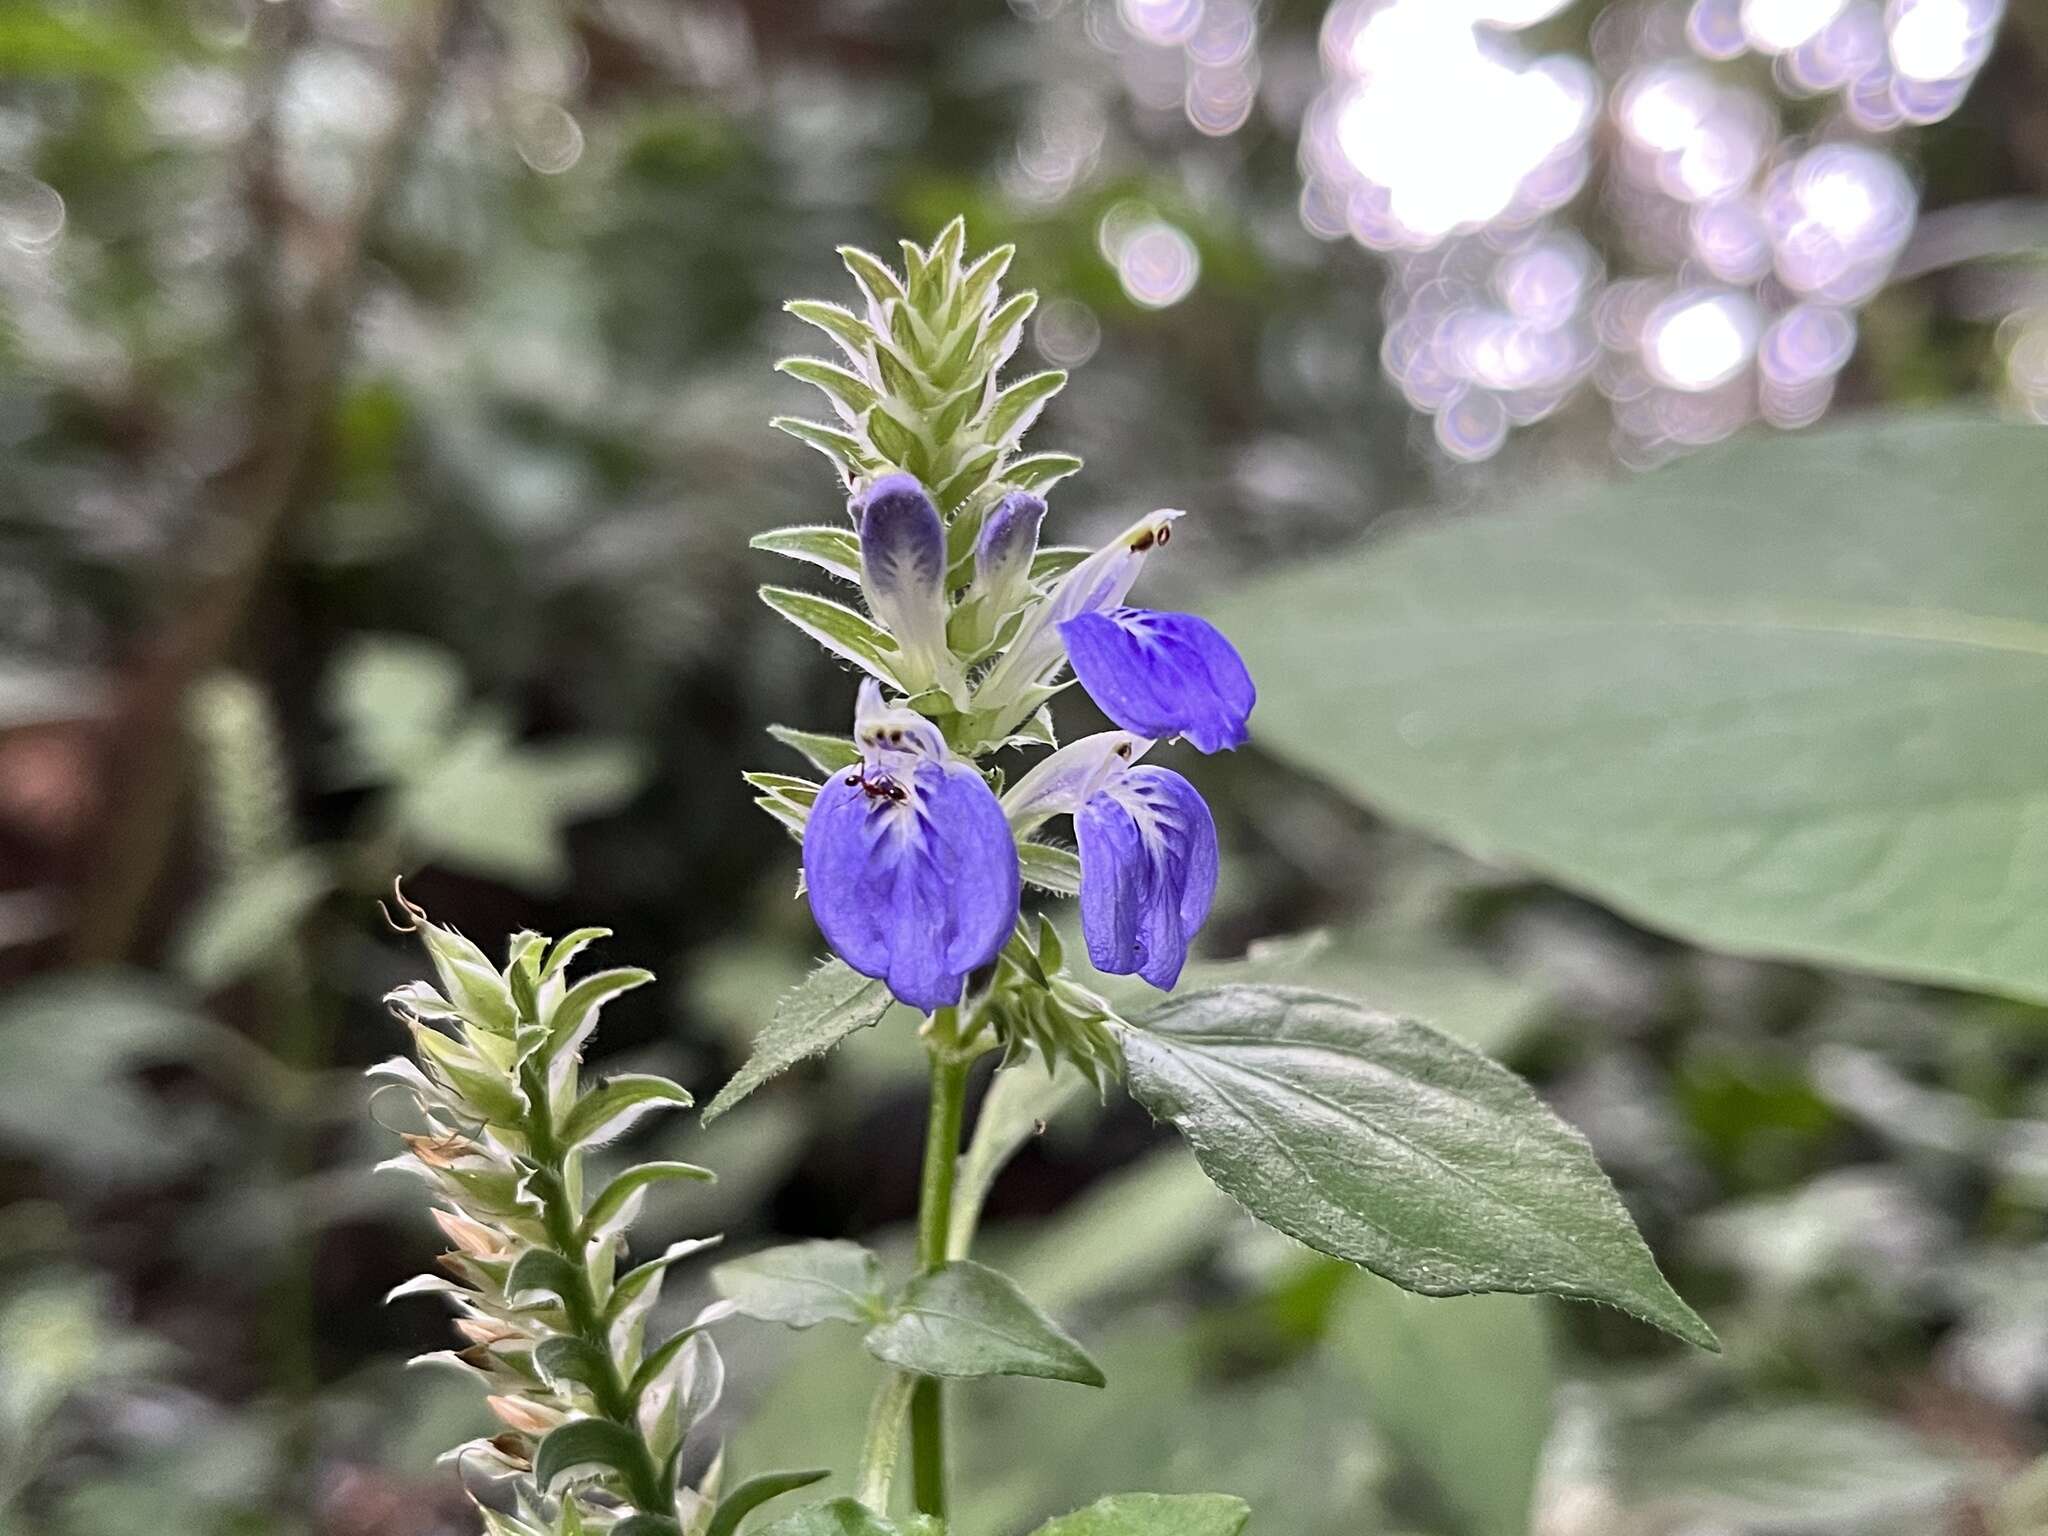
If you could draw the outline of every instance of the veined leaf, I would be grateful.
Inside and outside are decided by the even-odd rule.
[[[835,958],[826,960],[800,984],[779,998],[774,1019],[758,1036],[752,1057],[706,1106],[702,1118],[707,1125],[737,1105],[763,1083],[805,1059],[827,1052],[854,1032],[878,1023],[893,1001],[882,982],[863,977]]]
[[[825,525],[792,527],[756,534],[750,540],[750,547],[805,562],[849,583],[858,584],[860,580],[860,558],[858,537],[850,527]]]
[[[1183,1132],[1210,1178],[1262,1220],[1304,1243],[1428,1296],[1497,1291],[1546,1293],[1609,1303],[1696,1345],[1718,1348],[1712,1332],[1669,1288],[1584,1139],[1543,1105],[1520,1079],[1476,1051],[1422,1024],[1375,1013],[1355,1002],[1294,988],[1246,984],[1176,996],[1139,1024],[1116,1026],[1134,1098]]]
[[[892,1318],[871,1328],[864,1341],[869,1352],[890,1364],[925,1375],[952,1377],[1019,1375],[1067,1381],[1098,1387],[1107,1384],[1100,1370],[1075,1341],[1034,1306],[1005,1275],[972,1261],[961,1260],[910,1281],[894,1305]]]
[[[1141,1493],[1109,1496],[1081,1510],[1056,1518],[1039,1527],[1033,1536],[1237,1536],[1250,1517],[1250,1505],[1228,1494],[1166,1495]]]
[[[570,1148],[613,1139],[646,1114],[668,1107],[688,1107],[693,1101],[691,1095],[679,1085],[653,1074],[617,1074],[583,1095],[566,1116],[559,1133],[564,1146]]]
[[[1931,411],[1884,416],[1810,433],[1746,437],[1641,478],[1514,502],[1509,516],[1466,518],[1256,583],[1216,615],[1264,686],[1255,730],[1265,745],[1398,818],[1587,892],[1637,920],[1716,949],[1850,966],[2048,1003],[2048,776],[2048,712],[2035,706],[2048,685],[2048,433]]]
[[[821,1240],[774,1247],[713,1268],[712,1283],[746,1316],[802,1329],[830,1321],[872,1325],[888,1312],[877,1255],[859,1244],[840,1240]]]
[[[759,590],[762,601],[832,653],[850,661],[893,687],[902,687],[893,667],[899,651],[889,635],[865,616],[841,604],[798,590],[766,585]]]

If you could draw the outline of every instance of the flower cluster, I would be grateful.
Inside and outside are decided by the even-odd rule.
[[[1048,927],[1034,941],[1018,914],[1023,882],[1079,897],[1082,932],[1094,966],[1170,989],[1211,906],[1218,866],[1214,818],[1194,786],[1176,770],[1143,761],[1158,741],[1178,737],[1206,754],[1242,744],[1256,692],[1237,651],[1203,618],[1127,604],[1146,562],[1170,544],[1179,511],[1152,512],[1097,551],[1041,545],[1047,489],[1080,465],[1060,454],[1015,455],[1019,438],[1065,377],[1045,372],[1004,387],[997,382],[1036,296],[999,296],[1009,248],[965,264],[957,219],[926,251],[906,241],[903,276],[861,251],[842,252],[866,299],[865,314],[808,301],[789,309],[833,337],[847,363],[795,358],[780,366],[826,392],[839,423],[777,422],[834,460],[850,493],[849,526],[784,529],[754,541],[859,586],[866,612],[786,587],[763,589],[768,604],[862,671],[851,739],[777,730],[828,776],[822,783],[778,774],[750,774],[764,805],[802,838],[804,885],[821,932],[844,962],[927,1014],[960,1004],[969,976],[1005,957],[988,997],[1013,1002],[994,1022],[1015,1038],[1043,1019],[1059,959]],[[1058,747],[1047,705],[1075,680],[1119,728]],[[1009,787],[983,760],[1004,748],[1052,751]],[[1079,856],[1042,837],[1055,818],[1071,818]],[[1099,1010],[1076,990],[1066,1014],[1079,1026]]]

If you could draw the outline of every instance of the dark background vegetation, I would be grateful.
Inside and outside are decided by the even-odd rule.
[[[1446,461],[1378,369],[1380,259],[1301,229],[1293,118],[1314,83],[1318,6],[1285,0],[1263,11],[1264,95],[1244,129],[1209,139],[1127,91],[1107,9],[1064,3],[296,0],[0,4],[0,978],[0,1527],[68,1536],[281,1532],[408,1536],[475,1528],[442,1450],[485,1422],[468,1384],[399,1363],[445,1341],[433,1304],[379,1302],[437,1249],[415,1188],[369,1170],[387,1151],[359,1071],[404,1043],[378,999],[421,960],[378,914],[390,881],[492,950],[510,930],[612,926],[608,957],[662,977],[608,1014],[597,1048],[713,1091],[816,948],[783,832],[747,807],[742,768],[789,767],[761,727],[842,728],[851,680],[755,603],[750,532],[834,516],[840,496],[822,462],[765,424],[810,402],[770,364],[812,344],[780,302],[847,293],[832,247],[928,237],[952,212],[1099,341],[1037,433],[1089,463],[1054,499],[1059,535],[1084,539],[1159,504],[1194,509],[1152,596],[1165,605],[1409,515],[1446,516],[1553,475],[1611,472],[1601,403],[1582,402],[1480,466]],[[1230,871],[1209,951],[1327,928],[1305,970],[1440,1021],[1521,1067],[1592,1139],[1673,1276],[1731,1346],[1698,1362],[1612,1313],[1525,1301],[1415,1305],[1263,1236],[1207,1194],[1132,1107],[1062,1116],[997,1190],[991,1237],[1099,1350],[1116,1386],[1098,1403],[1037,1383],[966,1401],[970,1529],[1004,1530],[1119,1486],[1231,1488],[1277,1533],[2026,1532],[2048,1527],[2048,1017],[2033,1009],[1692,952],[1537,883],[1429,846],[1252,751],[1202,766]],[[783,1235],[885,1234],[912,1212],[922,1087],[906,1022],[896,1020],[704,1133],[679,1121],[659,1136],[724,1179],[651,1211],[646,1240],[717,1228],[734,1248]],[[1911,141],[1927,208],[2048,197],[2048,25],[2021,3],[1963,111]],[[2004,363],[1983,281],[1944,269],[1888,289],[1869,308],[1843,405],[1997,393]],[[738,1460],[848,1459],[869,1381],[853,1358],[739,1327],[726,1339]],[[1133,199],[1176,223],[1201,253],[1193,293],[1158,312],[1131,304],[1097,243],[1104,212]],[[1086,120],[1087,164],[1057,195],[1019,195],[1019,155]],[[1550,28],[1567,47],[1603,7],[1583,0]]]

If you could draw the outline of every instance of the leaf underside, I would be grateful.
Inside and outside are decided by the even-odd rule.
[[[1256,727],[1261,744],[1397,818],[1586,892],[1643,923],[1727,952],[1811,960],[2048,1002],[2048,713],[2037,706],[2048,689],[2048,433],[1954,412],[1884,415],[1805,435],[1747,437],[1652,474],[1429,528],[1250,584],[1216,615],[1264,685]]]

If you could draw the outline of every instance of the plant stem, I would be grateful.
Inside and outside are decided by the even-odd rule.
[[[956,1053],[957,1008],[945,1008],[934,1014],[928,1046],[930,1054],[930,1105],[920,1193],[918,1240],[919,1272],[930,1274],[947,1263],[950,1219],[962,1127],[969,1061]],[[910,1399],[913,1486],[916,1509],[941,1519],[947,1518],[947,1500],[943,1408],[940,1382],[934,1377],[917,1378]]]
[[[893,1371],[885,1378],[872,1403],[862,1456],[857,1495],[861,1503],[880,1514],[887,1515],[896,1468],[902,1447],[906,1412],[920,1378],[908,1371]]]
[[[531,1159],[542,1169],[532,1186],[543,1202],[543,1222],[551,1246],[570,1262],[577,1279],[561,1297],[572,1332],[590,1346],[603,1364],[597,1380],[588,1383],[597,1415],[628,1429],[639,1451],[631,1467],[621,1469],[634,1507],[641,1512],[663,1518],[671,1517],[672,1499],[657,1461],[641,1434],[628,1393],[626,1377],[613,1354],[607,1323],[585,1267],[580,1214],[571,1196],[570,1163],[575,1154],[557,1144],[545,1072],[528,1063],[520,1074],[531,1105],[525,1125]]]

